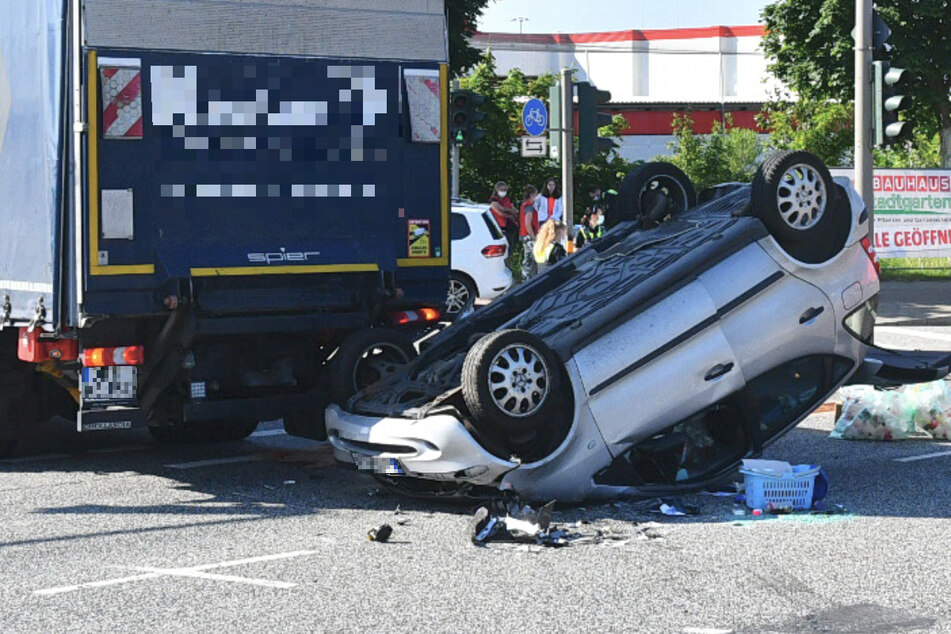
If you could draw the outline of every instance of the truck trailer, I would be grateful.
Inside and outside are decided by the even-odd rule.
[[[10,452],[23,429],[55,416],[74,421],[79,432],[147,426],[160,441],[234,440],[248,436],[260,420],[283,418],[290,433],[319,439],[327,402],[344,399],[414,353],[409,332],[437,320],[446,295],[449,256],[446,15],[442,0],[229,0],[0,0],[0,453]]]

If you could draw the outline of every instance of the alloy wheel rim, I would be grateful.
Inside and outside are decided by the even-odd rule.
[[[512,344],[503,348],[491,361],[488,374],[489,388],[494,404],[501,410],[511,417],[522,418],[530,416],[538,412],[544,403],[550,387],[549,368],[538,351],[532,347],[524,344]]]
[[[792,166],[783,173],[777,191],[777,207],[781,217],[786,224],[796,230],[806,230],[816,225],[825,213],[828,197],[825,185],[818,171],[810,165],[800,163]]]
[[[447,297],[446,312],[452,314],[457,313],[464,309],[470,299],[470,294],[468,289],[465,284],[460,281],[455,279],[450,279],[449,288]]]

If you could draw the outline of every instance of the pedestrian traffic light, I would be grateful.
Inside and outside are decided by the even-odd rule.
[[[483,137],[485,133],[480,124],[486,115],[477,108],[485,101],[483,97],[470,90],[454,90],[450,96],[450,137],[452,143],[460,144],[471,144]]]
[[[583,163],[591,161],[597,154],[609,151],[615,147],[615,142],[608,138],[598,136],[598,129],[611,123],[612,117],[608,114],[598,112],[598,108],[610,101],[611,95],[610,91],[600,90],[588,82],[576,82],[578,101],[578,127],[579,161]]]
[[[874,61],[874,84],[873,113],[875,136],[875,146],[884,147],[908,138],[911,132],[911,123],[899,120],[899,112],[908,108],[911,104],[910,96],[898,94],[899,90],[906,88],[911,75],[907,69],[892,67],[888,61]]]

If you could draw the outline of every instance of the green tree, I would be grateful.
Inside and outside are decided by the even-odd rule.
[[[469,45],[468,38],[475,33],[478,20],[489,0],[446,0],[450,68],[453,76],[459,75],[479,61],[480,52]]]
[[[725,124],[715,120],[710,135],[701,135],[694,132],[693,127],[694,123],[689,114],[675,115],[672,126],[675,140],[668,145],[673,155],[658,157],[654,160],[669,161],[685,172],[698,191],[710,186],[729,181],[751,181],[754,175],[764,146],[755,130],[732,127],[732,118],[727,115]]]
[[[847,104],[853,97],[854,70],[851,32],[854,26],[854,0],[778,0],[764,8],[763,17],[766,27],[763,48],[770,61],[769,69],[801,97],[821,101],[832,100]],[[914,102],[906,117],[927,137],[940,133],[941,164],[951,168],[951,37],[951,7],[948,0],[877,0],[876,9],[893,30],[889,43],[895,47],[890,56],[894,64],[912,71],[914,78],[907,89]]]
[[[521,125],[522,97],[537,97],[547,100],[549,89],[558,79],[550,73],[529,79],[520,69],[512,69],[505,78],[497,76],[495,60],[490,51],[486,52],[468,75],[460,80],[461,87],[472,90],[486,99],[480,109],[487,114],[482,124],[486,134],[477,144],[461,147],[460,192],[463,196],[482,202],[487,201],[495,182],[502,180],[508,183],[513,197],[521,196],[523,186],[530,183],[538,187],[552,176],[561,182],[561,168],[555,160],[536,158],[521,158],[519,136],[525,133]],[[607,189],[616,186],[633,165],[613,152],[608,155],[600,155],[590,164],[576,166],[574,189],[576,205],[575,219],[586,203],[586,190],[589,185],[597,185]],[[598,131],[603,135],[618,136],[627,124],[623,117],[616,116],[610,125]]]
[[[775,149],[805,150],[817,155],[829,166],[841,166],[851,164],[854,140],[853,124],[854,113],[852,104],[823,100],[803,98],[797,101],[777,101],[767,104],[758,117],[759,127],[770,131],[768,146]]]
[[[875,167],[912,169],[936,167],[940,165],[940,136],[936,134],[929,134],[914,130],[913,137],[907,147],[891,147],[884,149],[875,149]]]

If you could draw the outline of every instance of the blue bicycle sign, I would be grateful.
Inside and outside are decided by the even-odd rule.
[[[543,102],[540,99],[534,98],[528,101],[523,107],[522,120],[523,125],[527,133],[532,136],[541,136],[545,131],[548,124],[548,112]]]

